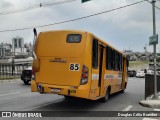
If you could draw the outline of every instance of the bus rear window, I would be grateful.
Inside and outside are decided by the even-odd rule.
[[[66,39],[67,43],[80,43],[81,41],[82,36],[79,34],[71,34],[67,35],[67,41]]]

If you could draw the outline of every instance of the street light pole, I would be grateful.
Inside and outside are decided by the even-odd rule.
[[[154,53],[154,98],[157,98],[157,82],[156,69],[156,44],[153,45]],[[152,0],[152,5],[153,19],[153,35],[156,35],[156,25],[155,12],[155,4],[156,0]]]

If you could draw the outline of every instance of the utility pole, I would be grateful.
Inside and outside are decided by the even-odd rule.
[[[154,53],[154,98],[157,98],[157,81],[156,68],[156,44],[153,45]],[[153,35],[156,35],[156,24],[155,11],[155,4],[156,0],[152,0],[152,5],[153,19]]]

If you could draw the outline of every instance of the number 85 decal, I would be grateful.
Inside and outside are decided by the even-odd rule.
[[[69,67],[70,70],[73,71],[79,71],[80,67],[80,65],[78,64],[71,63]]]

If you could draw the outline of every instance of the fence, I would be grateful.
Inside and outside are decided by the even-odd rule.
[[[154,93],[154,75],[146,74],[145,77],[145,99]],[[157,75],[157,91],[160,92],[160,75]]]
[[[5,79],[16,78],[20,77],[23,70],[32,65],[32,63],[30,62],[23,63],[25,62],[21,63],[15,63],[11,62],[13,63],[0,63],[0,79]]]

